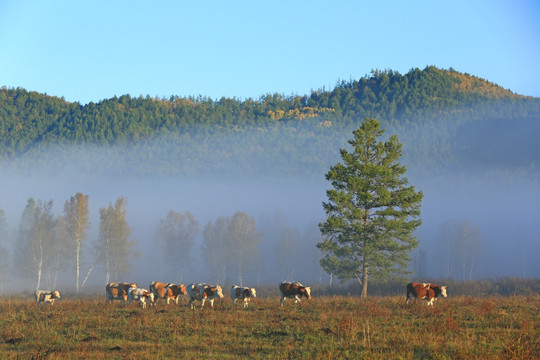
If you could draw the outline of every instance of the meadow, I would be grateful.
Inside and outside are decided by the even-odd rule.
[[[247,309],[242,309],[240,303],[234,310],[228,297],[216,302],[214,309],[209,308],[190,310],[185,298],[179,306],[161,301],[157,306],[144,309],[138,303],[126,304],[118,302],[105,305],[105,297],[67,298],[60,299],[52,306],[37,308],[33,299],[20,297],[4,298],[0,300],[0,358],[5,359],[174,359],[178,358],[231,359],[245,358],[266,359],[537,359],[540,353],[540,295],[501,297],[451,297],[437,300],[434,307],[428,307],[424,300],[406,305],[404,296],[371,297],[365,300],[354,297],[333,296],[315,297],[310,301],[304,300],[300,306],[288,299],[284,307],[279,307],[279,297],[255,298]]]

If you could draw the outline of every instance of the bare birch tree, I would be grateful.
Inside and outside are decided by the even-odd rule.
[[[471,280],[473,277],[475,261],[481,249],[480,232],[477,226],[471,225],[469,221],[465,220],[460,221],[452,219],[444,222],[439,228],[439,241],[443,250],[444,268],[444,275],[448,277],[452,277],[457,280]]]
[[[286,280],[290,281],[294,280],[296,267],[300,261],[297,261],[298,254],[297,252],[300,240],[300,235],[297,229],[286,227],[282,232],[279,240],[274,247],[274,251],[276,259],[276,263],[279,269],[279,271],[282,280]]]
[[[9,229],[7,221],[5,215],[4,211],[0,208],[0,293],[3,293],[7,278],[10,270],[9,261],[9,251],[5,245],[8,241],[9,237]]]
[[[202,257],[208,262],[213,280],[218,283],[223,283],[225,280],[229,261],[225,258],[226,254],[226,243],[231,220],[229,217],[219,217],[214,223],[208,222],[203,231]]]
[[[97,251],[98,261],[104,263],[106,274],[106,283],[109,283],[111,279],[111,274],[114,275],[114,281],[118,281],[118,275],[122,273],[128,272],[131,267],[130,258],[136,254],[134,249],[135,241],[129,241],[131,230],[128,225],[126,218],[126,207],[127,201],[123,196],[116,200],[114,207],[111,203],[107,208],[100,208],[100,227],[97,246]]]
[[[64,203],[64,215],[62,223],[64,227],[67,243],[71,252],[72,251],[75,270],[75,278],[76,292],[80,293],[81,250],[82,251],[87,235],[87,229],[89,225],[89,196],[78,192]]]
[[[51,212],[53,204],[52,200],[44,202],[39,199],[36,205],[35,199],[29,199],[26,207],[23,213],[15,251],[16,265],[21,275],[27,278],[36,277],[36,289],[40,288],[43,276],[50,270],[51,260],[56,250],[55,242],[56,238],[55,234],[57,222]]]
[[[250,265],[256,264],[259,259],[259,252],[257,247],[261,239],[261,235],[257,232],[254,219],[243,212],[237,211],[232,218],[228,234],[228,241],[226,241],[228,257],[233,260],[232,264],[234,265],[238,278],[239,284],[243,286],[244,270]]]
[[[175,273],[177,277],[177,281],[181,282],[184,268],[188,266],[191,261],[191,255],[190,253],[195,241],[194,237],[199,232],[198,223],[190,212],[186,212],[181,214],[171,210],[165,219],[160,221],[157,231],[162,252],[163,259],[168,271]]]

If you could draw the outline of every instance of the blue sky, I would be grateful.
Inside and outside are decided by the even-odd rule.
[[[423,68],[428,65],[454,69],[484,78],[516,93],[540,97],[540,1],[526,0],[504,1],[292,1],[122,1],[101,0],[82,1],[0,0],[0,86],[19,87],[84,103],[127,94],[159,97],[201,95],[216,99],[223,97],[256,98],[267,93],[304,94],[323,87],[332,88],[338,80],[359,79],[375,69],[391,69],[404,74],[412,68]]]

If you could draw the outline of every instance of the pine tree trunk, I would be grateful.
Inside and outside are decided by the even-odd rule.
[[[364,265],[363,269],[362,280],[362,289],[361,298],[363,299],[367,298],[368,277],[368,269],[367,265]]]

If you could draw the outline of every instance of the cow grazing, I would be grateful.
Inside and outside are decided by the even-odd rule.
[[[279,288],[281,295],[281,306],[283,306],[286,298],[294,298],[296,303],[300,302],[300,298],[304,295],[307,299],[311,299],[311,288],[304,286],[298,282],[290,282],[284,281],[280,283]]]
[[[198,284],[190,284],[187,288],[189,299],[191,309],[195,309],[194,300],[201,301],[201,309],[203,308],[206,300],[210,302],[211,307],[213,307],[213,303],[215,298],[223,298],[222,289],[220,285]]]
[[[435,284],[427,283],[416,283],[415,282],[407,284],[407,298],[406,303],[408,303],[413,297],[417,299],[424,299],[428,300],[427,305],[433,306],[433,303],[437,298],[440,294],[443,297],[447,297],[447,286],[439,286]]]
[[[35,297],[38,309],[40,305],[40,303],[44,303],[45,306],[48,302],[52,306],[54,303],[55,299],[57,299],[61,298],[60,293],[59,291],[51,291],[37,290],[35,293]]]
[[[106,285],[106,304],[110,301],[117,300],[123,300],[124,302],[128,301],[128,290],[131,288],[137,288],[137,284],[133,283],[110,283]]]
[[[249,300],[256,297],[256,290],[253,288],[244,287],[236,286],[232,286],[231,291],[231,297],[233,304],[233,308],[235,305],[236,300],[243,300],[243,306],[245,309],[248,305]]]
[[[177,285],[177,284],[157,282],[155,281],[150,284],[149,289],[154,295],[154,302],[157,302],[158,299],[165,299],[168,305],[172,298],[178,306],[180,295],[186,295],[187,293],[185,285],[181,284]]]
[[[154,301],[154,294],[145,289],[139,288],[134,288],[132,287],[128,289],[128,298],[130,305],[133,301],[137,301],[142,303],[143,310],[145,307],[146,309],[146,302],[148,301],[152,304]]]

